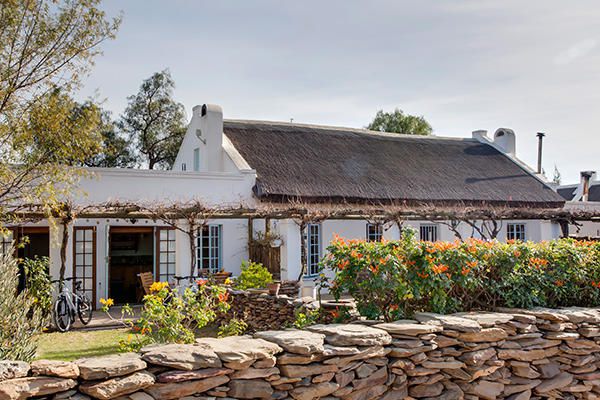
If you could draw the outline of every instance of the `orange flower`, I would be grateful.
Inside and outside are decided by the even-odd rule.
[[[416,261],[412,260],[405,262],[410,266],[414,266],[416,263]]]
[[[417,274],[420,278],[424,279],[428,277],[429,275],[430,274],[422,273],[417,272]]]
[[[461,274],[464,276],[468,275],[471,270],[469,268],[463,267],[462,266]]]
[[[597,281],[592,281],[591,284],[593,287],[600,288],[600,281],[596,282]]]
[[[219,293],[218,296],[219,302],[226,302],[228,300],[229,294],[228,292],[223,292],[225,293]]]
[[[560,287],[564,286],[564,281],[560,280],[556,280],[555,283],[556,286]]]
[[[400,307],[396,304],[394,304],[389,307],[390,311],[397,311],[399,308]]]
[[[196,282],[197,285],[201,287],[206,285],[208,282],[208,280],[204,279],[198,279]]]
[[[338,268],[339,270],[343,270],[349,265],[350,261],[346,259],[347,260],[341,261],[343,262],[338,263]]]
[[[445,272],[448,270],[448,266],[447,266],[443,264],[439,264],[431,267],[432,271],[436,274],[440,274]]]
[[[370,270],[375,274],[377,274],[379,269],[379,266],[372,265],[368,267],[370,268]]]
[[[478,265],[478,261],[476,260],[472,261],[470,261],[466,263],[469,268],[474,268]]]
[[[521,256],[521,252],[517,250],[516,249],[513,253],[514,256],[518,258],[519,257]]]
[[[539,258],[531,257],[529,260],[531,266],[539,270],[540,269],[548,264],[548,260],[541,258]]]

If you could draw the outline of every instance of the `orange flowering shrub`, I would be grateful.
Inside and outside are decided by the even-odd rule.
[[[476,309],[489,309],[500,306],[531,308],[535,306],[557,307],[562,306],[598,306],[600,302],[600,243],[562,239],[538,243],[514,241],[504,242],[469,239],[463,242],[425,242],[416,240],[414,231],[406,230],[401,240],[386,242],[370,242],[337,238],[328,247],[328,255],[322,260],[323,268],[333,272],[333,278],[329,279],[322,274],[322,285],[338,298],[345,292],[355,297],[360,315],[372,318],[396,319],[409,316],[416,311],[430,311],[443,313]]]

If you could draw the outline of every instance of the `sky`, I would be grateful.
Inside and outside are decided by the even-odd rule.
[[[99,57],[79,96],[104,100],[104,106],[118,116],[126,106],[128,96],[137,92],[142,80],[168,67],[176,83],[174,98],[185,105],[188,115],[195,104],[212,103],[223,107],[225,118],[260,119],[364,128],[379,109],[390,111],[397,107],[411,114],[425,116],[438,136],[470,137],[473,130],[486,129],[491,136],[498,127],[512,128],[517,135],[517,156],[534,168],[537,160],[537,131],[545,132],[543,167],[550,179],[556,165],[564,183],[577,183],[580,170],[600,170],[598,160],[600,116],[600,5],[597,0],[496,0],[414,0],[341,0],[265,1],[105,0],[102,6],[110,17],[122,13],[123,21],[116,40],[102,44],[103,55]]]

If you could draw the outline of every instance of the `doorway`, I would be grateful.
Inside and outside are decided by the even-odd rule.
[[[35,259],[36,258],[49,257],[50,253],[50,235],[48,227],[16,227],[12,233],[15,241],[18,245],[16,249],[16,255],[19,260]],[[19,291],[25,289],[25,282],[26,278],[23,264],[19,261]]]
[[[154,258],[154,231],[152,227],[110,227],[109,238],[109,296],[113,299],[116,304],[137,303],[143,295],[139,283],[138,274],[144,272],[153,272]]]

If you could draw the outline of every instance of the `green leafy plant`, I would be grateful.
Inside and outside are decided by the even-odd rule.
[[[571,306],[596,307],[600,299],[600,243],[563,239],[539,243],[514,241],[504,242],[469,239],[463,242],[426,242],[416,240],[414,232],[407,231],[399,241],[367,242],[336,237],[331,243],[322,266],[333,273],[333,278],[323,278],[321,283],[338,299],[346,292],[355,299],[359,313],[368,318],[381,318],[387,321],[411,316],[415,311],[429,311],[443,313],[480,309],[490,309],[500,306],[527,308],[537,306],[552,307]]]
[[[248,328],[248,324],[242,319],[235,317],[226,322],[221,324],[218,331],[218,337],[237,336],[244,334]]]
[[[25,259],[22,264],[26,279],[25,280],[25,286],[34,300],[36,305],[41,311],[46,318],[50,315],[52,307],[52,287],[51,278],[49,272],[49,257],[36,257],[32,259]]]
[[[151,285],[149,294],[144,296],[141,317],[136,321],[129,319],[122,319],[123,324],[130,327],[134,333],[139,333],[120,343],[122,351],[136,351],[145,345],[155,343],[194,343],[196,332],[216,320],[218,314],[227,312],[230,307],[228,290],[222,286],[208,286],[206,280],[198,280],[196,290],[187,287],[181,294],[171,290],[166,282],[156,282]],[[112,299],[101,299],[104,311],[108,311],[113,302]]]
[[[319,322],[320,317],[320,313],[319,309],[297,309],[295,315],[295,320],[293,326],[298,329],[303,329],[308,326],[313,325]]]
[[[42,310],[37,304],[36,298],[27,288],[18,294],[18,261],[11,256],[10,250],[8,254],[0,255],[0,301],[0,360],[18,360],[29,361],[35,356],[37,345],[35,336],[41,332],[48,320],[44,316]]]
[[[235,280],[236,288],[243,290],[254,288],[258,289],[261,288],[265,288],[267,284],[273,282],[272,274],[261,263],[249,262],[243,261],[241,267],[241,272],[239,277]]]

